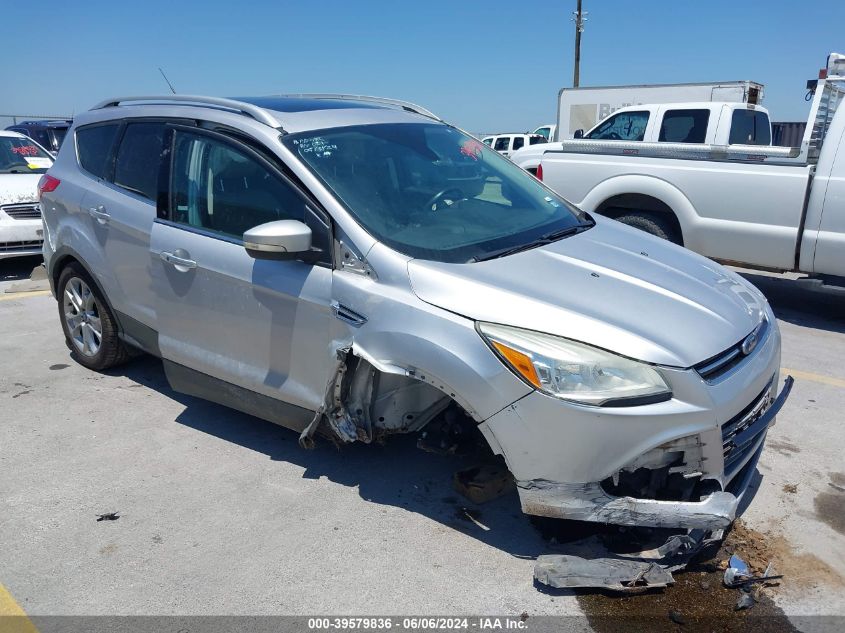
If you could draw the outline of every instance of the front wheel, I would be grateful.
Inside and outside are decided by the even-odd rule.
[[[78,362],[87,368],[99,371],[121,364],[129,358],[129,353],[123,342],[119,339],[116,321],[93,281],[86,271],[76,264],[69,264],[60,274],[57,289],[59,314],[67,345]]]

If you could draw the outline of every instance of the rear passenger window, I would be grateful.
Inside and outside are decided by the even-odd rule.
[[[771,132],[769,118],[765,112],[752,110],[744,110],[738,109],[733,111],[729,141],[730,144],[771,145]]]
[[[524,137],[515,137],[514,140],[513,145],[513,149],[514,151],[519,149],[523,147],[525,142],[525,141]]]
[[[176,131],[171,182],[171,221],[242,239],[243,233],[249,229],[267,222],[288,219],[305,220],[305,201],[294,189],[253,157],[236,149],[228,144],[208,136]]]
[[[119,127],[118,123],[98,125],[81,128],[76,131],[76,139],[79,162],[83,169],[96,177],[105,179],[108,175],[111,152]]]
[[[706,109],[685,109],[681,110],[669,110],[664,113],[658,140],[662,142],[689,143],[705,143],[709,116],[710,112]]]
[[[114,176],[114,184],[154,201],[157,195],[157,183],[164,131],[164,123],[158,122],[128,123],[117,152]]]

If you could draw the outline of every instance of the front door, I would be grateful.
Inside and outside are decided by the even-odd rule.
[[[249,402],[249,391],[312,411],[321,405],[333,357],[329,349],[331,287],[330,238],[327,218],[276,168],[272,159],[223,134],[173,125],[167,131],[165,150],[169,187],[160,197],[150,245],[160,350],[174,388],[238,406],[213,394],[234,384],[233,397]],[[243,232],[262,223],[284,219],[297,219],[310,224],[316,245],[323,253],[322,262],[256,260],[248,255],[242,244]],[[256,409],[245,406],[239,408],[256,414]]]

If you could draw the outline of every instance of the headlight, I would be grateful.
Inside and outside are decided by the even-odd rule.
[[[503,325],[478,323],[478,330],[500,357],[517,375],[542,392],[563,399],[598,406],[622,406],[664,401],[671,398],[671,391],[659,372],[651,366],[581,343],[555,336]]]

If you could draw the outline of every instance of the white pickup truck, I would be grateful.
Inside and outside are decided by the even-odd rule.
[[[767,121],[757,118],[762,109],[740,104],[699,104],[711,107],[704,142],[661,139],[664,124],[656,125],[680,104],[656,106],[663,116],[652,121],[652,113],[634,138],[633,111],[639,106],[615,113],[581,138],[535,147],[542,151],[536,176],[585,211],[602,214],[668,239],[714,259],[743,266],[776,271],[795,271],[808,273],[814,286],[825,284],[845,286],[845,108],[837,109],[845,94],[845,74],[818,80],[807,129],[801,148],[768,147]],[[532,169],[518,153],[511,158],[525,168]],[[727,141],[721,126],[730,123]],[[628,116],[626,120],[611,123],[616,116]],[[733,128],[739,116],[742,132]],[[734,108],[729,117],[724,109],[729,105]]]
[[[722,145],[737,144],[769,145],[771,141],[771,126],[768,111],[761,106],[735,102],[685,102],[664,104],[642,104],[620,108],[585,133],[581,130],[576,131],[576,139],[646,142],[666,142]],[[511,160],[534,175],[542,157],[546,152],[560,150],[565,146],[563,142],[528,146],[510,154]]]

